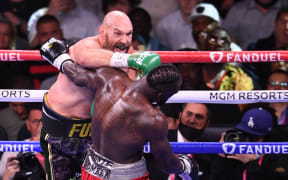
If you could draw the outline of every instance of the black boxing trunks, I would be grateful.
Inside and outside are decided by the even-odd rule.
[[[134,163],[126,164],[120,164],[113,161],[101,155],[94,150],[91,146],[88,150],[84,162],[82,166],[82,179],[89,180],[149,180],[148,172],[146,168],[146,165],[145,160],[143,157],[141,160]]]
[[[45,163],[48,180],[77,180],[81,179],[81,166],[83,162],[86,152],[91,143],[91,119],[85,119],[77,120],[65,117],[57,113],[50,108],[47,104],[46,94],[44,98],[42,110],[42,124],[43,124],[41,132],[40,144],[43,152],[45,156]]]

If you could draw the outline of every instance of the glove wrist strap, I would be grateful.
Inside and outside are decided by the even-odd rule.
[[[63,66],[64,68],[64,64],[68,63],[72,63],[73,65],[73,61],[70,59],[66,59],[68,60],[63,61],[60,71],[63,73],[65,73],[64,70]]]
[[[71,58],[69,54],[67,53],[63,53],[65,54],[62,54],[55,59],[53,63],[54,66],[60,70],[61,70],[61,67],[64,61],[69,60],[71,60]]]
[[[191,169],[192,169],[191,165],[187,160],[183,158],[179,158],[180,161],[183,166],[183,168],[180,174],[190,174],[191,173]]]
[[[127,68],[128,66],[128,59],[130,55],[130,54],[116,52],[114,53],[113,54],[110,60],[110,66],[112,67]]]

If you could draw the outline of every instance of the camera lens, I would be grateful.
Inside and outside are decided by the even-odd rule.
[[[235,130],[230,130],[228,131],[227,131],[225,136],[224,137],[224,141],[227,142],[240,142],[241,140],[241,133],[239,131]]]

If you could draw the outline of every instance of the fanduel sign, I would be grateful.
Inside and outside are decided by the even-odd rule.
[[[211,61],[217,63],[227,63],[225,62],[232,63],[237,63],[264,62],[276,62],[285,61],[281,59],[281,54],[278,52],[270,52],[272,53],[266,52],[262,52],[264,53],[258,52],[250,52],[252,53],[245,51],[247,52],[238,52],[240,53],[233,52],[229,53],[219,52],[210,52],[209,56]]]
[[[252,145],[246,144],[244,145],[240,144],[236,145],[235,143],[223,143],[222,145],[222,149],[225,154],[288,154],[288,145],[281,145],[277,144],[273,145],[274,144],[268,145],[269,144],[258,145],[260,144],[254,145],[250,144]]]
[[[7,152],[5,151],[12,152],[37,152],[35,145],[31,144],[0,144],[0,152]]]
[[[25,60],[20,57],[20,53],[0,53],[0,61],[23,61]]]

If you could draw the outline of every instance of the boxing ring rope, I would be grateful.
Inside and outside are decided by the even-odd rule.
[[[189,153],[198,154],[211,154],[215,153],[234,154],[288,154],[288,142],[266,142],[262,143],[250,142],[249,143],[245,142],[226,142],[222,143],[216,142],[187,142],[183,143],[175,142],[170,142],[173,152],[179,154],[191,154]],[[0,141],[0,151],[3,152],[42,152],[39,142],[15,141]],[[150,153],[151,151],[149,143],[144,146],[143,153]]]
[[[288,51],[242,51],[238,52],[224,51],[157,51],[161,58],[162,63],[243,63],[266,62],[279,62],[288,61]],[[166,103],[186,103],[190,102],[201,103],[209,103],[242,104],[263,102],[267,103],[276,102],[287,102],[288,98],[288,91],[284,90],[269,91],[263,90],[257,91],[180,91],[169,99]],[[194,153],[194,154],[201,153],[205,154],[210,153],[241,154],[257,153],[262,154],[288,154],[288,142],[264,142],[259,143],[243,142],[226,142],[222,143],[216,142],[192,142],[186,143],[170,142],[172,148],[175,153],[181,153],[185,154]],[[28,90],[6,89],[0,89],[0,102],[42,102],[43,96],[48,90]],[[38,50],[0,50],[0,61],[4,62],[27,61],[39,61],[43,60]],[[42,152],[39,142],[15,141],[0,141],[0,152],[11,152],[15,151],[20,152]],[[150,145],[146,144],[143,150],[144,153],[150,153]]]
[[[221,91],[214,90],[210,91],[180,91],[168,99],[167,103],[188,103],[190,102],[199,103],[230,104],[239,104],[260,103],[286,102],[288,102],[288,90],[276,90],[272,91],[266,90],[241,91]],[[44,94],[49,90],[36,90],[14,89],[0,89],[0,102],[42,102]]]
[[[264,102],[268,103],[273,102],[288,102],[288,90],[280,90],[272,91],[262,90],[260,91],[181,91],[169,98],[168,103],[186,103],[190,102],[203,103],[210,103],[243,104],[260,102]],[[288,142],[274,143],[276,142],[264,143],[244,143],[240,142],[234,143],[204,142],[198,142],[182,143],[170,142],[171,146],[174,152],[180,154],[195,153],[193,154],[202,153],[204,154],[209,153],[220,153],[231,154],[235,153],[240,154],[256,153],[267,154],[288,154]],[[42,102],[44,93],[48,90],[32,90],[0,89],[0,102]],[[15,141],[0,141],[0,152],[10,151],[35,152],[42,152],[39,142]],[[148,143],[143,150],[146,154],[150,152],[150,146]]]
[[[279,62],[288,61],[288,51],[280,50],[282,51],[154,51],[160,55],[162,63],[219,63],[243,63],[266,62]],[[40,54],[39,50],[0,50],[0,61],[39,61],[43,60]]]

